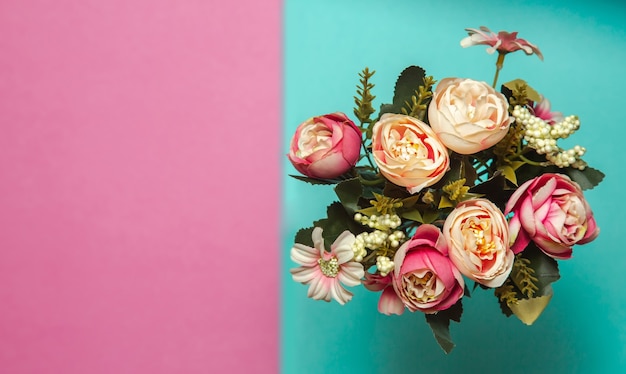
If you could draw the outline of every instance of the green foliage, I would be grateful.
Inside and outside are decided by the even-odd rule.
[[[537,280],[533,282],[537,288],[536,294],[533,296],[544,296],[553,282],[557,281],[560,277],[557,261],[543,253],[532,241],[525,250],[518,255],[521,258],[527,260],[526,266],[533,269],[533,275]],[[517,276],[514,273],[511,278],[520,291],[523,287],[523,283],[516,281]]]
[[[557,261],[543,253],[532,241],[523,252],[519,253],[516,257],[514,265],[510,275],[502,286],[495,289],[495,294],[499,299],[501,310],[507,317],[513,314],[511,308],[521,302],[526,302],[526,300],[532,300],[553,294],[551,284],[560,278]]]
[[[538,92],[528,85],[524,80],[520,79],[516,79],[503,84],[503,86],[507,88],[511,91],[511,96],[509,100],[511,105],[511,106],[520,105],[524,105],[528,104],[528,101],[539,102],[541,98]]]
[[[452,340],[449,329],[450,321],[460,322],[463,309],[461,299],[456,304],[446,310],[440,311],[434,314],[426,314],[426,320],[433,332],[435,338],[440,346],[444,351],[447,354],[451,352],[455,345]]]
[[[591,189],[598,185],[605,177],[604,173],[596,169],[591,167],[587,167],[581,171],[577,169],[569,167],[570,168],[565,168],[565,173],[574,181],[578,183],[583,190]]]
[[[521,257],[521,255],[517,255],[515,259],[511,273],[511,279],[513,279],[515,283],[522,293],[529,298],[532,298],[538,289],[537,285],[535,284],[538,280],[533,274],[535,273],[534,269],[530,265],[530,260],[526,258]]]
[[[582,189],[585,190],[591,189],[598,185],[604,178],[605,174],[599,170],[588,166],[582,170],[570,167],[560,168],[556,166],[539,166],[527,164],[524,164],[516,170],[517,181],[519,185],[541,174],[550,173],[564,174],[570,177],[574,181],[579,184]]]
[[[345,180],[336,185],[334,189],[341,203],[349,215],[353,215],[356,211],[360,209],[359,204],[359,200],[363,192],[362,185],[358,177],[351,179]]]
[[[330,185],[339,183],[342,179],[319,179],[296,175],[289,175],[289,176],[299,180],[302,181],[306,182],[313,185]]]
[[[323,231],[322,235],[324,239],[326,249],[330,249],[330,245],[334,242],[337,237],[346,230],[348,230],[355,235],[365,231],[365,227],[354,221],[352,214],[348,213],[344,207],[340,202],[334,202],[327,207],[327,218],[325,218],[315,221],[313,225],[315,227],[321,227]]]
[[[418,66],[409,66],[400,74],[396,82],[394,93],[393,102],[390,104],[382,104],[379,113],[379,118],[385,113],[402,113],[402,109],[405,107],[406,103],[412,102],[412,98],[420,86],[425,86],[425,70]]]
[[[373,108],[372,103],[375,98],[371,93],[371,89],[375,86],[369,80],[375,73],[375,71],[370,71],[366,66],[360,74],[360,85],[357,85],[357,96],[354,96],[354,101],[356,105],[354,109],[354,113],[361,123],[361,128],[365,124],[371,124],[371,116],[375,111]]]

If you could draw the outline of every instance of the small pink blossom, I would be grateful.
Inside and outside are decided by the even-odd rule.
[[[291,250],[291,259],[302,266],[290,270],[294,281],[309,285],[308,297],[318,300],[329,301],[333,298],[342,305],[351,300],[352,294],[342,286],[358,286],[365,274],[362,264],[352,261],[354,253],[352,247],[356,237],[347,230],[339,235],[331,246],[331,251],[327,252],[324,247],[323,230],[319,227],[315,227],[312,233],[314,247],[310,247],[297,242]]]
[[[469,28],[465,29],[468,33],[469,36],[461,40],[461,46],[465,48],[470,46],[479,45],[488,45],[491,47],[486,50],[490,55],[497,51],[501,54],[505,54],[520,50],[524,51],[527,55],[536,54],[540,60],[544,60],[539,48],[524,39],[517,38],[517,32],[510,33],[505,31],[501,31],[497,34],[493,33],[490,29],[482,25],[479,29]]]
[[[541,95],[541,101],[534,103],[533,108],[534,117],[535,116],[543,120],[552,125],[553,124],[561,122],[565,119],[561,112],[551,112],[551,106],[550,101]]]

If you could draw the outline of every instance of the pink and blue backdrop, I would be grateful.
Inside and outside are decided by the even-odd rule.
[[[0,340],[0,373],[205,373],[209,372],[306,373],[418,371],[453,372],[460,370],[539,372],[617,372],[626,365],[626,295],[622,290],[626,258],[620,248],[624,211],[611,199],[622,196],[623,170],[621,108],[626,39],[624,6],[612,1],[525,2],[495,1],[489,3],[355,0],[223,1],[175,0],[6,0],[0,3]],[[589,145],[588,161],[609,175],[600,187],[587,194],[603,231],[599,240],[577,250],[574,260],[563,264],[554,300],[532,329],[503,317],[484,295],[475,296],[461,326],[452,327],[458,347],[444,358],[420,316],[408,314],[396,319],[376,313],[376,295],[361,290],[347,307],[307,300],[304,287],[290,281],[288,252],[295,230],[318,217],[333,194],[318,191],[318,201],[303,200],[312,190],[286,178],[285,146],[294,127],[306,117],[326,111],[350,111],[356,73],[366,64],[377,71],[377,96],[388,100],[395,75],[408,64],[422,64],[438,77],[453,73],[475,77],[491,75],[491,62],[480,47],[464,51],[457,46],[463,28],[484,25],[498,29],[515,29],[544,49],[545,62],[519,55],[508,60],[503,74],[516,72],[538,81],[561,111],[582,115],[581,143]],[[517,360],[508,359],[515,349]]]

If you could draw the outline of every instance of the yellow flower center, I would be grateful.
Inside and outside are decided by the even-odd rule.
[[[419,144],[411,141],[405,138],[398,141],[391,146],[390,150],[393,155],[397,158],[401,158],[402,160],[407,161],[414,157],[418,154]]]
[[[436,298],[440,292],[440,285],[438,285],[437,279],[432,272],[427,270],[425,271],[412,272],[412,273],[403,275],[402,279],[403,287],[406,291],[406,296],[416,302],[421,303],[430,301]]]
[[[490,224],[490,220],[486,219],[482,219],[477,221],[472,219],[468,223],[467,228],[474,238],[474,242],[476,246],[476,250],[477,254],[482,258],[490,258],[495,248],[495,243],[487,238],[485,236],[485,231],[489,232]]]
[[[337,259],[333,256],[330,260],[325,260],[321,258],[317,261],[321,271],[325,276],[333,278],[337,276],[339,271],[339,265]]]

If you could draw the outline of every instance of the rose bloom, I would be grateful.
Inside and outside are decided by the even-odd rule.
[[[443,228],[443,233],[448,245],[450,258],[462,274],[479,283],[488,287],[498,287],[502,285],[511,271],[514,260],[514,253],[509,247],[509,236],[508,225],[504,215],[497,206],[487,199],[479,198],[464,201],[458,204],[446,219]]]
[[[505,136],[514,118],[509,116],[507,100],[504,95],[496,91],[486,83],[469,79],[455,78],[445,78],[436,86],[428,111],[430,125],[441,140],[448,148],[460,154],[472,154],[493,146]]]
[[[372,146],[374,159],[379,168],[381,174],[394,184],[404,187],[412,194],[417,193],[425,187],[432,185],[441,179],[449,167],[449,160],[448,151],[428,125],[418,119],[405,115],[385,113],[373,127]]]
[[[386,314],[402,314],[406,306],[411,312],[420,311],[431,314],[449,308],[457,302],[464,294],[464,282],[463,277],[448,257],[448,249],[444,238],[440,230],[435,225],[425,224],[418,227],[413,237],[399,248],[394,257],[395,269],[386,278],[373,275],[366,276],[366,287],[371,290],[383,290],[379,303],[379,312]],[[389,282],[392,285],[385,288],[385,282]]]
[[[338,177],[353,167],[359,159],[362,135],[360,130],[344,113],[334,113],[312,118],[299,125],[291,141],[290,151],[288,157],[291,162],[300,173],[313,178],[330,179]]]
[[[487,49],[488,54],[492,54],[497,50],[501,55],[520,50],[524,51],[527,55],[536,54],[540,60],[544,60],[539,48],[524,39],[517,38],[517,32],[510,33],[505,31],[501,31],[497,34],[493,33],[490,29],[482,25],[479,29],[467,28],[466,30],[469,36],[461,40],[461,46],[465,48],[476,45],[488,45],[491,47]]]
[[[585,199],[580,186],[565,175],[547,173],[526,182],[519,187],[507,202],[505,214],[512,212],[513,216],[509,222],[511,236],[512,248],[515,253],[521,252],[531,240],[547,255],[557,259],[567,259],[571,257],[573,244],[585,244],[598,237],[599,231],[589,205]]]

